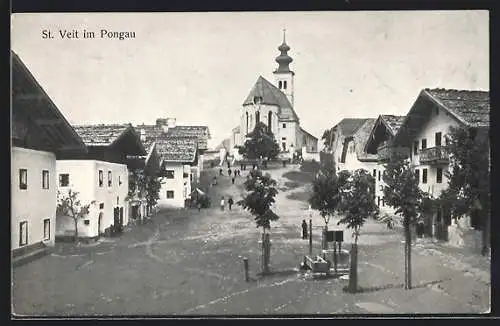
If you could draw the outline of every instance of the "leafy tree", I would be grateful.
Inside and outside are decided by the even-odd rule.
[[[268,130],[267,126],[263,123],[259,121],[252,132],[248,134],[249,139],[246,140],[243,146],[239,148],[239,154],[243,155],[247,159],[259,159],[264,158],[268,160],[275,158],[280,152],[280,148],[272,132]]]
[[[446,149],[450,157],[449,172],[445,173],[448,179],[448,186],[446,190],[442,192],[438,200],[442,207],[450,213],[453,218],[458,219],[465,215],[471,216],[473,226],[482,231],[482,255],[486,254],[489,246],[490,218],[490,152],[488,135],[488,131],[484,129],[466,128],[461,127],[455,128],[451,127],[449,134],[449,139]]]
[[[335,130],[336,129],[332,128],[324,131],[322,136],[321,139],[323,140],[324,150],[328,152],[332,150],[332,144],[335,139]]]
[[[341,171],[337,177],[334,164],[330,165],[322,165],[320,169],[317,178],[312,182],[313,193],[309,199],[309,203],[312,209],[318,210],[324,221],[325,225],[324,232],[328,231],[328,224],[331,218],[336,212],[341,201],[341,190],[350,174],[346,171]],[[324,249],[326,244],[324,239],[323,244]]]
[[[384,198],[388,205],[395,208],[395,213],[403,217],[403,221],[405,241],[405,289],[412,289],[411,276],[411,227],[415,225],[416,219],[419,214],[422,210],[423,201],[425,197],[425,193],[421,191],[418,185],[419,181],[409,160],[400,155],[393,155],[385,166],[385,170],[383,178],[385,184],[384,189]]]
[[[74,222],[75,234],[74,240],[77,244],[79,239],[78,230],[78,223],[79,219],[86,217],[88,215],[89,211],[90,204],[82,205],[79,198],[79,193],[70,189],[66,192],[58,191],[57,195],[57,199],[56,216],[68,216],[72,218]]]
[[[140,198],[145,198],[147,205],[147,211],[149,212],[154,205],[156,205],[157,201],[159,198],[159,193],[161,186],[161,182],[159,177],[151,175],[146,173],[144,169],[132,169],[129,178],[129,191],[128,196],[131,197],[137,191]]]
[[[275,197],[278,192],[276,188],[276,181],[268,174],[263,175],[260,170],[252,170],[250,173],[250,177],[245,181],[244,186],[247,193],[245,197],[237,202],[237,204],[250,212],[255,218],[256,226],[263,228],[263,239],[262,243],[263,255],[262,259],[263,265],[263,272],[267,274],[270,252],[269,236],[265,231],[270,229],[270,222],[278,220],[279,216],[274,213],[271,208],[275,201]]]
[[[358,169],[352,173],[345,171],[346,179],[340,190],[342,198],[339,208],[343,215],[338,224],[345,224],[348,228],[353,230],[354,243],[352,243],[348,291],[352,293],[357,292],[357,273],[358,239],[360,234],[360,230],[368,217],[377,217],[379,210],[375,203],[373,195],[375,192],[375,181],[372,175],[367,171],[363,169]]]

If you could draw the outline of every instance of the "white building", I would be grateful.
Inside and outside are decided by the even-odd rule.
[[[57,191],[56,160],[62,153],[82,153],[86,151],[85,145],[32,75],[17,55],[12,52],[12,103],[11,138],[12,142],[11,157],[11,248],[14,262],[23,257],[43,251],[54,244],[56,220],[56,195]]]
[[[389,159],[388,152],[390,142],[401,126],[405,117],[406,116],[384,115],[380,115],[377,119],[368,138],[364,151],[369,155],[376,155],[377,159],[377,165],[370,171],[375,179],[376,183],[375,190],[375,201],[379,208],[381,213],[394,214],[394,209],[385,203],[383,191],[385,184],[383,180],[384,169],[385,171],[384,165],[387,161]],[[407,153],[404,148],[402,150],[403,155]]]
[[[337,171],[347,170],[352,172],[358,169],[364,169],[371,172],[377,166],[377,158],[376,154],[368,154],[365,149],[369,137],[375,123],[376,119],[362,119],[346,118],[342,120],[330,130],[329,139],[327,140],[328,146],[325,150],[333,155],[333,160]]]
[[[78,225],[78,235],[83,238],[96,238],[101,235],[113,232],[121,232],[124,226],[128,224],[128,206],[127,197],[129,190],[129,172],[127,166],[127,156],[147,155],[138,135],[130,124],[102,125],[73,126],[88,148],[88,153],[84,155],[67,155],[57,160],[58,189],[63,196],[70,189],[79,193],[78,198],[82,205],[90,204],[89,213],[86,217],[79,220]],[[60,237],[73,237],[75,231],[73,219],[67,216],[57,216],[57,222],[56,235]]]
[[[204,154],[208,149],[208,141],[211,137],[209,129],[207,126],[178,125],[175,118],[158,118],[155,125],[144,125],[146,124],[137,125],[136,128],[144,138],[143,143],[151,143],[164,138],[179,137],[195,137],[197,140],[197,165],[195,171],[196,172],[193,176],[193,183],[196,185],[199,179],[201,171],[203,170]]]
[[[190,167],[198,165],[198,139],[195,137],[164,137],[156,142],[157,150],[160,158],[161,166],[160,170],[161,182],[161,187],[159,195],[158,205],[159,209],[178,208],[183,208],[187,206],[187,201],[191,199],[191,182],[194,178]]]
[[[490,122],[489,117],[490,110],[489,91],[477,91],[434,89],[424,89],[420,93],[403,122],[393,141],[393,146],[405,147],[409,149],[411,161],[419,178],[420,188],[435,198],[439,197],[440,193],[448,186],[448,180],[445,173],[448,171],[449,155],[446,151],[447,135],[451,127],[461,126],[468,128],[475,128],[488,131]],[[461,232],[459,238],[468,234],[462,228],[479,227],[475,221],[471,221],[467,217],[461,220],[459,227],[452,225],[450,215],[438,208],[426,222],[427,233],[439,239],[446,240],[457,236],[456,232]]]
[[[246,98],[240,110],[240,125],[232,129],[230,138],[233,146],[230,154],[237,156],[238,148],[243,145],[248,134],[252,132],[258,122],[264,123],[274,135],[282,151],[293,153],[302,150],[303,145],[307,151],[318,152],[317,142],[317,138],[312,135],[301,128],[299,118],[294,109],[294,79],[295,73],[291,71],[289,65],[293,60],[287,53],[290,49],[283,38],[283,42],[278,48],[281,54],[275,59],[279,66],[273,73],[276,84],[273,84],[260,75]]]

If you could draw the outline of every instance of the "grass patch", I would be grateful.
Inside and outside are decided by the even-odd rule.
[[[305,161],[301,164],[300,169],[302,172],[311,173],[313,176],[319,171],[320,167],[320,166],[319,162],[317,162],[313,160],[314,161]]]
[[[286,198],[293,200],[306,201],[310,198],[311,194],[311,192],[307,191],[296,191],[298,192],[294,192],[287,195]]]
[[[314,179],[314,174],[308,172],[291,171],[284,173],[282,176],[292,181],[299,182],[304,184],[307,183],[311,183]]]

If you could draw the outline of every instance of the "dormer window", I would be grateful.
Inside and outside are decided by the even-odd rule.
[[[255,96],[253,100],[254,104],[260,104],[262,101],[262,97],[258,96]]]

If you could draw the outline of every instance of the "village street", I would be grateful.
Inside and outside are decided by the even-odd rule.
[[[297,166],[284,168],[275,168],[268,171],[278,180],[280,189],[275,209],[281,219],[271,225],[271,268],[274,274],[260,278],[260,229],[256,228],[252,216],[234,204],[232,211],[221,211],[217,204],[220,195],[232,195],[235,201],[240,199],[247,170],[232,185],[225,168],[217,186],[211,188],[212,208],[200,210],[193,209],[160,213],[147,224],[132,227],[119,238],[104,239],[94,245],[83,245],[77,248],[70,244],[56,244],[55,253],[13,269],[13,313],[24,315],[140,315],[281,314],[447,313],[476,313],[489,311],[490,282],[489,263],[483,257],[420,241],[413,249],[413,290],[403,290],[403,250],[401,233],[374,221],[368,221],[361,234],[359,252],[359,285],[365,289],[365,293],[349,294],[341,291],[348,281],[330,278],[312,279],[308,273],[300,272],[298,268],[303,256],[308,253],[308,241],[300,238],[300,224],[303,218],[309,221],[306,203],[308,184]],[[313,218],[314,253],[319,254],[322,219],[315,213]],[[243,256],[249,259],[251,282],[244,282]],[[346,231],[344,249],[350,249],[351,236]],[[334,218],[330,223],[330,229],[341,229]],[[206,173],[219,173],[217,167]]]

